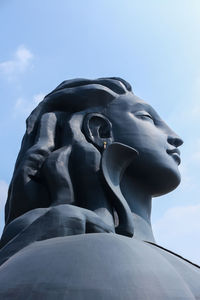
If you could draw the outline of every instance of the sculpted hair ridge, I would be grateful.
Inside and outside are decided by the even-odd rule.
[[[71,143],[72,139],[72,134],[69,124],[70,119],[75,113],[98,107],[104,107],[121,95],[131,91],[131,86],[124,80],[120,78],[115,77],[111,78],[102,78],[94,80],[82,79],[76,79],[64,81],[43,99],[26,120],[26,132],[23,138],[21,148],[16,162],[12,180],[10,184],[8,196],[5,211],[5,217],[6,225],[11,222],[15,218],[32,209],[40,207],[47,207],[52,204],[52,198],[62,194],[62,190],[65,189],[66,199],[61,200],[70,203],[74,202],[74,195],[73,186],[68,168],[69,159],[72,149]],[[56,188],[51,188],[51,192],[46,187],[47,183],[50,186],[58,184]],[[50,167],[54,170],[50,177]],[[66,164],[60,164],[61,159]],[[58,182],[64,183],[60,186]],[[65,140],[65,144],[63,144],[62,140]],[[47,182],[49,177],[51,182]]]

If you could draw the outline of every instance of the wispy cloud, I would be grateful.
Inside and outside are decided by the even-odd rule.
[[[195,79],[194,84],[193,101],[193,105],[191,111],[192,117],[194,117],[198,118],[199,121],[200,109],[200,100],[199,102],[200,96],[200,76],[199,76]]]
[[[14,54],[12,59],[5,61],[0,63],[0,73],[1,73],[9,79],[11,79],[18,74],[24,73],[31,65],[32,60],[34,56],[33,55],[31,51],[23,45],[19,46]]]
[[[173,108],[171,113],[166,121],[174,126],[178,128],[187,128],[192,126],[196,126],[196,124],[199,124],[200,108],[200,75],[193,79],[193,84],[191,87],[190,96],[189,100],[183,102],[179,101],[177,103],[182,104],[180,107],[180,105]]]
[[[45,95],[44,93],[39,93],[33,96],[33,104],[36,105],[37,105],[44,99]]]
[[[196,138],[198,139],[194,140],[195,150],[193,154],[191,155],[191,159],[190,159],[192,163],[196,164],[200,164],[200,138]]]
[[[5,181],[1,180],[0,181],[0,206],[1,208],[3,204],[4,207],[5,202],[7,197],[8,185]]]
[[[24,98],[18,98],[16,101],[14,108],[14,117],[21,116],[25,116],[27,117],[31,112],[39,103],[40,102],[44,99],[45,95],[45,94],[40,92],[32,97],[32,99],[28,100]]]
[[[0,236],[4,226],[4,209],[7,197],[8,188],[8,184],[3,180],[0,180]]]
[[[170,208],[163,216],[163,217],[156,222],[153,226],[156,239],[157,243],[189,259],[195,260],[196,263],[200,264],[199,252],[200,246],[199,234],[200,230],[200,204],[196,205],[188,206],[182,206]]]

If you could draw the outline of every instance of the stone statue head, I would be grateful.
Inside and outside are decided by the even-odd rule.
[[[72,204],[98,212],[102,216],[109,214],[113,216],[113,210],[126,219],[128,214],[128,207],[120,192],[120,183],[125,172],[131,180],[139,182],[151,196],[158,196],[172,191],[180,182],[180,176],[178,168],[180,161],[180,153],[178,148],[183,142],[162,120],[152,107],[133,94],[129,83],[120,78],[101,78],[96,80],[78,79],[65,81],[49,94],[44,99],[35,109],[27,119],[27,127],[16,163],[12,180],[10,185],[6,209],[6,224],[26,212],[35,208],[64,204]],[[119,189],[118,195],[115,189]]]

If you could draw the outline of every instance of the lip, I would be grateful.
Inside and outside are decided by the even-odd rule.
[[[180,154],[180,150],[176,148],[172,149],[167,149],[167,153],[172,156],[177,163],[179,166],[181,162]]]

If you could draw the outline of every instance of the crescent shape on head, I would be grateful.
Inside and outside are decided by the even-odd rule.
[[[125,170],[132,161],[138,156],[138,152],[133,148],[128,146],[121,143],[114,142],[107,147],[103,153],[101,163],[101,165],[104,177],[107,184],[114,194],[115,196],[113,202],[115,208],[119,218],[119,224],[116,228],[116,233],[132,237],[134,233],[134,227],[132,215],[131,211],[124,197],[121,192],[120,186],[120,182],[122,177]]]

